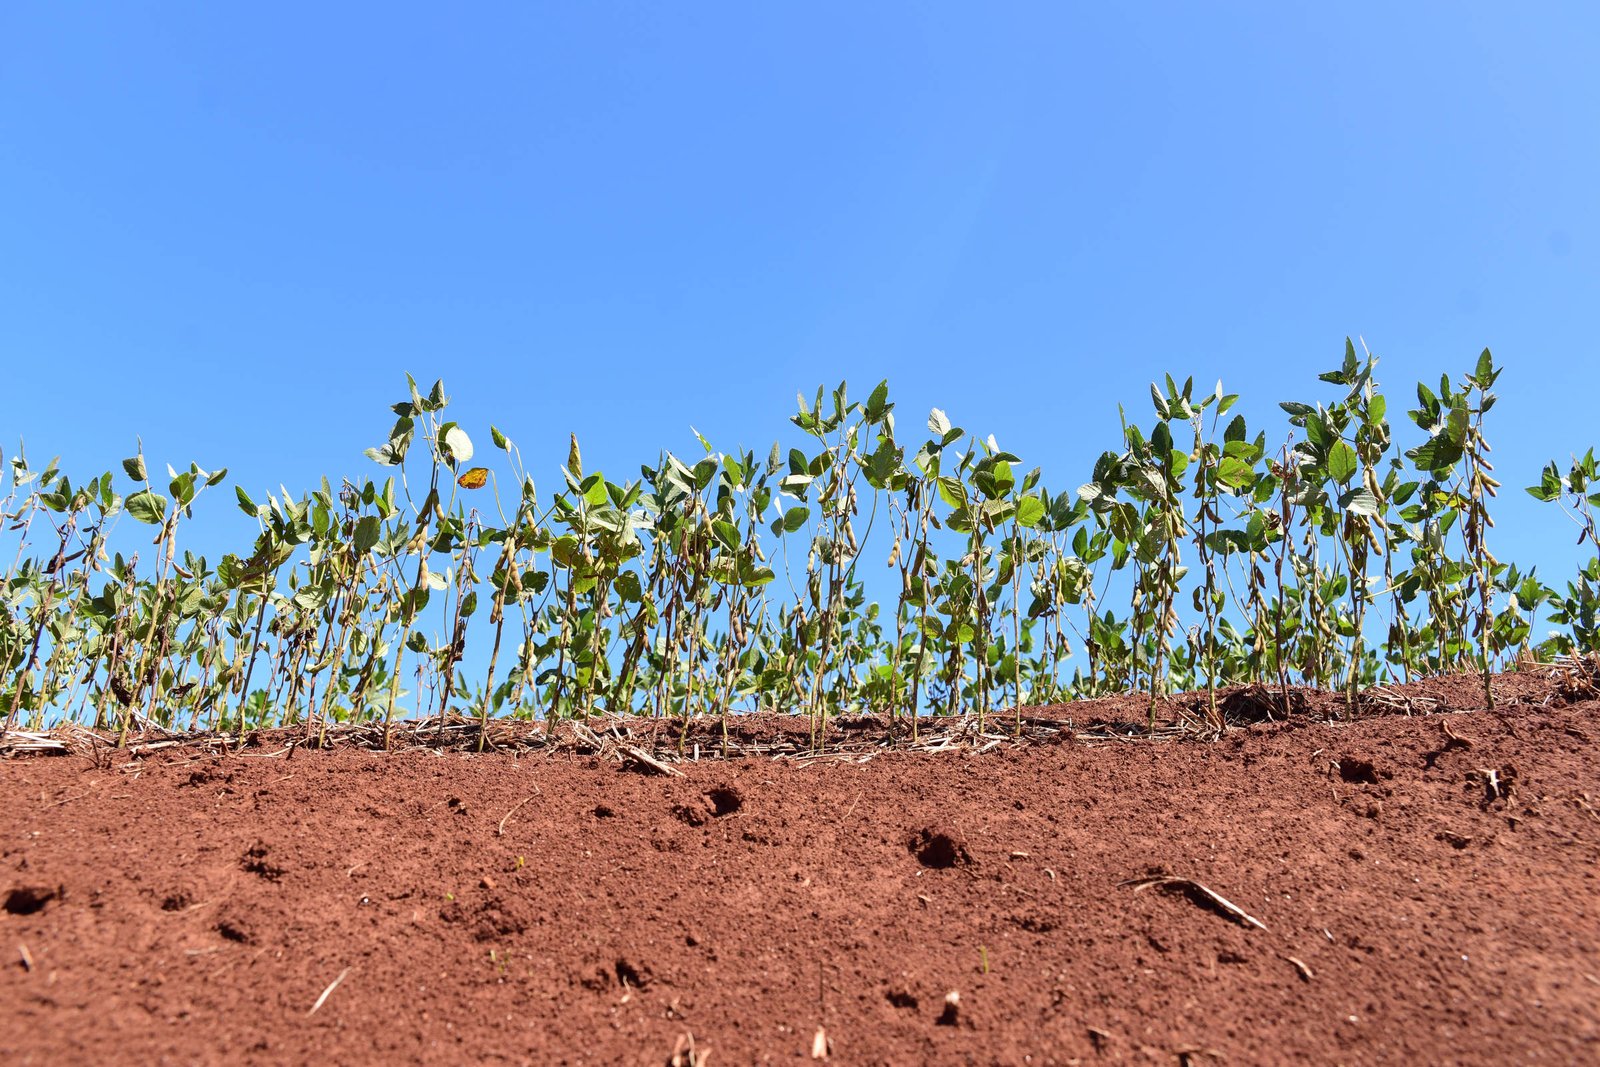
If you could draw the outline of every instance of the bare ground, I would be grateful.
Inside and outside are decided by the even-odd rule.
[[[1473,679],[1442,679],[1396,690],[1354,723],[1330,722],[1338,699],[1312,693],[1291,719],[1234,728],[1220,742],[1121,740],[1145,715],[1136,697],[1042,710],[1028,741],[985,746],[970,738],[940,754],[884,748],[877,733],[841,727],[837,756],[681,761],[682,777],[658,776],[614,746],[553,745],[485,755],[415,747],[386,756],[350,744],[323,751],[259,742],[240,751],[182,744],[144,754],[32,756],[0,763],[0,1062],[43,1063],[752,1063],[829,1056],[837,1063],[1564,1063],[1600,1061],[1600,704],[1528,674],[1497,679],[1498,711],[1478,711]],[[742,724],[744,749],[800,751],[752,741],[803,734],[804,724]]]

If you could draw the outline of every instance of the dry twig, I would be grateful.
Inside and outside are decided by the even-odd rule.
[[[1181,890],[1192,899],[1197,899],[1242,924],[1268,931],[1263,923],[1203,884],[1188,878],[1169,876],[1153,876],[1120,882],[1120,886],[1132,886],[1136,893],[1153,886]]]
[[[337,976],[321,994],[307,1013],[308,1017],[315,1014],[324,1004],[337,986],[343,981],[351,969],[347,967]]]
[[[671,777],[685,777],[682,772],[660,761],[639,747],[625,744],[622,748],[624,753],[634,761],[655,773]]]
[[[710,1055],[710,1050],[697,1050],[692,1032],[686,1032],[678,1036],[668,1062],[670,1067],[705,1067]]]
[[[496,836],[504,836],[504,828],[508,819],[536,796],[540,795],[540,791],[536,785],[534,792],[514,806],[505,814],[499,822],[497,829]]]
[[[1457,734],[1451,729],[1448,719],[1441,719],[1441,729],[1450,744],[1470,749],[1476,743],[1473,739]]]

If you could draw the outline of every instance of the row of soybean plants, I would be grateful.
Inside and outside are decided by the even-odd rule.
[[[1487,350],[1464,376],[1417,387],[1412,448],[1396,442],[1373,358],[1348,343],[1327,403],[1282,403],[1289,425],[1272,438],[1230,411],[1237,397],[1168,379],[1151,387],[1152,418],[1123,424],[1121,447],[1099,456],[1085,485],[1057,490],[994,441],[956,428],[938,408],[909,438],[897,424],[886,383],[854,402],[843,386],[804,398],[791,419],[805,446],[754,453],[663,454],[621,484],[586,470],[574,438],[556,492],[541,496],[514,443],[492,426],[493,463],[478,467],[471,435],[446,417],[444,386],[411,389],[384,444],[367,452],[386,476],[258,500],[236,487],[237,504],[260,525],[253,547],[212,561],[179,546],[201,497],[226,478],[192,465],[157,486],[142,454],[85,483],[10,456],[0,654],[6,728],[69,721],[125,734],[145,721],[170,729],[228,730],[436,716],[562,718],[621,712],[683,718],[755,710],[805,714],[819,730],[831,714],[873,711],[916,727],[918,714],[972,712],[984,719],[1021,707],[1115,692],[1207,691],[1204,711],[1217,724],[1216,687],[1238,681],[1344,689],[1351,699],[1374,682],[1470,668],[1487,675],[1517,657],[1595,648],[1600,555],[1559,590],[1492,554],[1490,504],[1498,491],[1484,430],[1499,372]],[[1594,546],[1594,454],[1547,468],[1530,492],[1567,510]],[[136,554],[117,550],[134,525],[147,530]]]

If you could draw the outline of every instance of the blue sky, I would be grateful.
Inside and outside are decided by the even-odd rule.
[[[796,391],[848,378],[860,396],[886,376],[909,426],[933,405],[1043,468],[1058,489],[1082,482],[1097,452],[1117,446],[1117,402],[1148,419],[1147,383],[1167,371],[1244,393],[1246,413],[1272,417],[1277,400],[1321,397],[1314,374],[1337,364],[1346,333],[1367,339],[1398,409],[1417,378],[1464,371],[1486,344],[1507,367],[1489,432],[1510,488],[1497,533],[1502,554],[1566,570],[1573,532],[1520,493],[1545,460],[1600,441],[1591,406],[1600,390],[1600,8],[1586,4],[1188,4],[422,5],[5,4],[0,20],[0,343],[6,382],[0,438],[84,475],[115,466],[141,433],[152,463],[227,465],[249,490],[378,473],[360,454],[384,436],[406,372],[446,381],[454,414],[482,441],[492,420],[519,442],[534,471],[553,487],[569,431],[579,433],[588,465],[626,476],[664,447],[693,452],[692,423],[720,447],[764,448],[785,429]],[[222,497],[196,535],[235,548],[251,527]]]

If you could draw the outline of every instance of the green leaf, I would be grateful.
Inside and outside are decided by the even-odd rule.
[[[253,518],[259,515],[258,507],[244,490],[241,486],[236,486],[236,496],[239,506],[243,512]]]
[[[1222,459],[1218,467],[1218,480],[1232,489],[1242,489],[1254,483],[1256,475],[1253,467],[1237,458],[1229,456]]]
[[[557,538],[551,545],[551,553],[556,562],[569,569],[577,567],[582,561],[581,547],[578,538],[569,534]]]
[[[870,395],[865,408],[867,418],[874,423],[880,420],[892,406],[887,404],[888,392],[888,382],[885,380],[880,382]]]
[[[1307,441],[1319,450],[1329,448],[1335,436],[1320,415],[1314,413],[1306,418],[1305,423]]]
[[[1002,459],[997,461],[993,467],[995,486],[998,494],[1008,494],[1015,486],[1016,482],[1015,475],[1010,462]]]
[[[377,544],[381,530],[381,521],[376,515],[368,515],[359,519],[355,527],[353,537],[353,546],[357,556],[364,556]]]
[[[1328,471],[1332,478],[1341,485],[1347,484],[1359,469],[1359,459],[1354,449],[1346,441],[1338,440],[1334,444],[1328,455]]]
[[[643,599],[644,590],[638,575],[632,570],[621,572],[615,579],[614,587],[623,601],[637,603]]]
[[[785,513],[782,520],[783,529],[787,532],[792,533],[798,531],[806,525],[810,517],[810,509],[803,506],[796,506],[788,509]]]
[[[126,510],[138,521],[152,525],[160,525],[164,520],[168,502],[166,498],[147,489],[131,494],[125,501]]]
[[[1557,497],[1557,492],[1551,490],[1549,486],[1545,485],[1527,487],[1526,492],[1536,499],[1546,503],[1554,501]]]
[[[736,551],[739,547],[741,542],[740,531],[736,525],[724,519],[715,519],[711,525],[718,541],[729,551]]]
[[[132,480],[140,482],[147,480],[147,473],[144,458],[141,454],[122,460],[122,467]]]
[[[1026,528],[1036,527],[1043,519],[1048,511],[1044,502],[1035,496],[1023,496],[1017,504],[1016,518],[1019,525]]]
[[[775,579],[775,572],[770,568],[763,566],[756,566],[746,562],[741,565],[739,579],[742,585],[749,588],[756,588],[769,583]]]
[[[886,437],[881,439],[880,447],[870,456],[866,465],[866,472],[870,483],[875,488],[883,488],[899,467],[903,459],[903,449],[896,446]]]
[[[1464,408],[1454,405],[1440,427],[1439,432],[1423,444],[1405,452],[1420,470],[1432,472],[1448,470],[1460,460],[1464,453],[1466,429],[1466,414]]]
[[[504,451],[509,451],[510,443],[507,437],[497,428],[491,424],[490,428],[491,434],[491,439],[494,446]]]
[[[193,474],[186,472],[173,478],[169,484],[169,490],[178,501],[180,505],[186,507],[192,503],[195,495]]]

